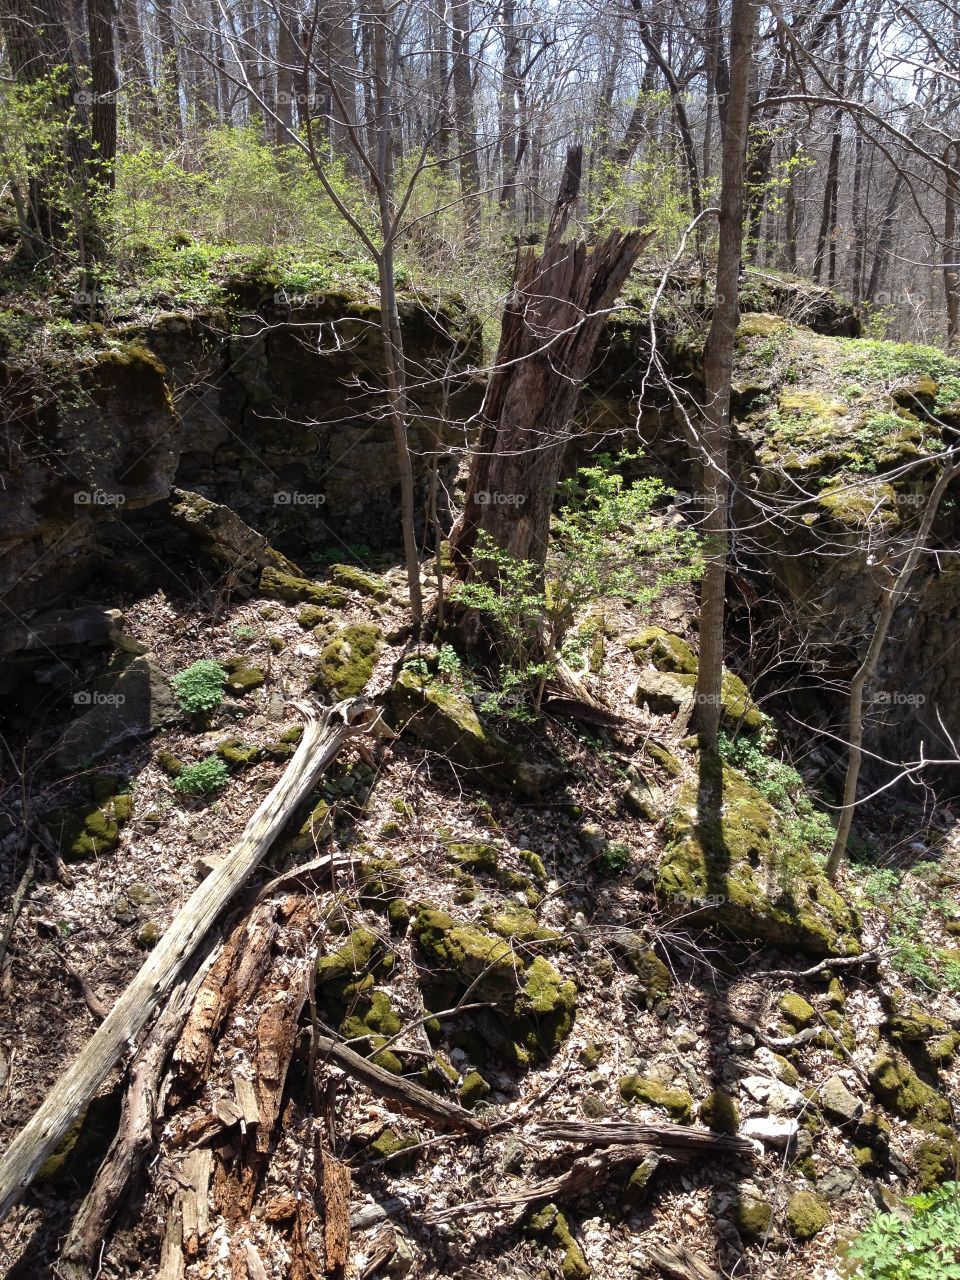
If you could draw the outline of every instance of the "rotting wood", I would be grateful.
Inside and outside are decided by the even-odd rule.
[[[658,1245],[646,1246],[646,1253],[649,1260],[667,1280],[723,1280],[722,1275],[699,1256],[685,1249],[676,1249]]]
[[[368,729],[374,712],[365,699],[349,699],[317,714],[311,706],[301,705],[306,721],[302,740],[280,779],[252,816],[235,845],[219,866],[199,885],[93,1036],[0,1158],[0,1219],[30,1184],[45,1159],[50,1155],[123,1053],[136,1038],[186,966],[230,899],[271,847],[297,806],[306,798],[319,776],[348,739]]]
[[[633,1124],[624,1122],[598,1123],[560,1120],[542,1122],[534,1126],[533,1136],[543,1141],[567,1142],[606,1147],[621,1144],[644,1144],[649,1148],[697,1151],[707,1153],[752,1157],[755,1153],[754,1146],[748,1139],[680,1125]]]
[[[110,1009],[99,997],[86,977],[67,960],[64,960],[64,968],[67,974],[79,987],[86,1006],[91,1015],[97,1023],[101,1023],[107,1016]]]
[[[76,1214],[59,1258],[58,1267],[66,1280],[77,1280],[90,1275],[92,1260],[110,1225],[121,1201],[153,1140],[153,1127],[161,1078],[166,1061],[185,1017],[193,989],[192,983],[177,988],[131,1066],[129,1085],[124,1095],[118,1130],[92,1185]]]
[[[324,1209],[324,1249],[326,1272],[336,1280],[342,1280],[349,1260],[350,1232],[349,1200],[350,1180],[349,1170],[325,1150],[321,1152],[322,1190]]]
[[[485,1133],[485,1125],[472,1113],[431,1093],[420,1086],[394,1075],[358,1054],[330,1036],[317,1032],[315,1038],[318,1052],[333,1060],[336,1065],[368,1086],[371,1090],[395,1103],[402,1110],[406,1110],[424,1118],[443,1128],[457,1128],[474,1133]]]

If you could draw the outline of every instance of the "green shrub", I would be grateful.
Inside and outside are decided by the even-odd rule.
[[[197,714],[214,710],[221,704],[225,685],[228,679],[228,672],[218,662],[211,660],[200,660],[173,677],[171,683],[178,701],[182,709],[192,714]]]
[[[960,1184],[953,1181],[927,1193],[906,1199],[909,1216],[887,1213],[878,1214],[849,1249],[847,1257],[857,1267],[848,1273],[856,1280],[960,1280]]]
[[[614,876],[622,874],[630,862],[631,853],[630,848],[622,842],[616,841],[610,841],[605,846],[598,859],[598,868],[603,875]]]
[[[179,793],[197,796],[206,795],[218,789],[227,781],[228,771],[224,762],[216,756],[211,756],[192,765],[186,766],[172,784],[174,789]]]

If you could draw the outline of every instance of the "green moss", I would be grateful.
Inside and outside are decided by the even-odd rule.
[[[233,693],[242,694],[262,686],[266,679],[266,673],[260,668],[249,664],[247,659],[242,656],[227,659],[224,665],[229,673],[226,687]]]
[[[725,1091],[717,1089],[712,1092],[699,1104],[699,1118],[706,1127],[715,1132],[727,1134],[737,1134],[740,1122],[739,1111],[736,1103]]]
[[[826,879],[820,866],[803,850],[792,851],[789,861],[780,857],[785,840],[777,812],[740,772],[714,759],[701,759],[700,771],[704,786],[703,800],[695,781],[684,783],[668,823],[666,847],[655,884],[661,907],[670,914],[684,916],[688,922],[713,924],[739,936],[780,945],[791,945],[820,956],[852,954],[859,950],[856,934],[859,919]]]
[[[868,1074],[874,1094],[891,1112],[907,1120],[922,1121],[934,1126],[950,1125],[951,1109],[947,1099],[921,1080],[903,1057],[899,1054],[880,1051],[871,1064]]]
[[[478,1071],[470,1071],[465,1076],[459,1090],[459,1099],[462,1106],[470,1108],[491,1092],[491,1086]]]
[[[834,976],[830,979],[826,993],[825,1000],[828,1006],[835,1011],[842,1012],[845,1007],[846,1002],[843,987],[838,978]]]
[[[268,566],[261,572],[260,589],[263,595],[293,603],[307,603],[337,609],[345,607],[350,601],[343,591],[331,586],[322,584]]]
[[[804,1241],[812,1238],[825,1228],[832,1219],[828,1203],[821,1197],[810,1191],[797,1191],[789,1198],[786,1208],[786,1222],[788,1230],[795,1239]]]
[[[518,852],[518,857],[523,863],[529,867],[538,883],[545,884],[548,878],[546,868],[540,855],[528,849],[523,849]]]
[[[733,1220],[739,1232],[749,1241],[761,1239],[768,1233],[772,1222],[773,1212],[771,1204],[765,1200],[749,1199],[744,1198],[736,1203],[733,1210]]]
[[[790,329],[787,323],[781,316],[765,313],[749,313],[741,316],[737,331],[738,340],[760,337],[767,338],[787,333]]]
[[[402,899],[395,899],[388,904],[387,913],[388,919],[392,932],[402,934],[407,930],[411,916],[411,909],[408,903]]]
[[[298,612],[297,621],[304,630],[311,630],[324,623],[328,615],[327,609],[314,605],[306,605]]]
[[[684,639],[659,627],[651,626],[644,629],[634,637],[628,638],[625,643],[637,661],[642,663],[649,662],[659,670],[680,674],[697,675],[698,661],[692,646]]]
[[[156,923],[148,921],[142,925],[137,934],[137,945],[143,949],[151,949],[159,942],[161,935],[161,931],[159,927]]]
[[[387,1161],[385,1167],[394,1172],[407,1172],[415,1166],[419,1157],[419,1151],[413,1149],[419,1147],[419,1141],[411,1136],[400,1136],[392,1128],[386,1128],[371,1145],[369,1149],[375,1159]]]
[[[385,949],[376,935],[368,929],[360,928],[351,933],[341,946],[331,954],[319,957],[316,966],[316,980],[318,984],[343,984],[352,978],[361,977],[382,967]]]
[[[554,1204],[550,1204],[532,1215],[529,1221],[529,1230],[536,1236],[549,1239],[564,1252],[560,1269],[563,1280],[588,1280],[592,1273],[579,1246],[571,1233],[567,1219]]]
[[[366,687],[383,646],[383,632],[371,624],[355,624],[342,629],[322,648],[314,680],[315,687],[331,697],[341,699],[356,696]]]
[[[492,917],[492,929],[503,938],[523,944],[543,942],[559,945],[564,943],[563,935],[553,930],[540,925],[533,911],[518,904],[511,904],[502,912]]]
[[[643,749],[646,755],[668,776],[673,778],[680,777],[683,772],[683,765],[679,758],[671,751],[649,740],[644,745]]]
[[[590,1042],[583,1047],[578,1055],[578,1059],[583,1066],[591,1069],[596,1067],[600,1060],[601,1056],[601,1052],[598,1046],[594,1043]]]
[[[245,745],[237,738],[232,738],[216,746],[216,753],[225,763],[234,768],[240,768],[258,761],[262,754],[260,748],[250,745]]]
[[[774,1073],[778,1079],[789,1086],[794,1087],[799,1083],[799,1073],[793,1064],[786,1058],[778,1054],[773,1054],[773,1067]]]
[[[779,1002],[780,1011],[793,1030],[798,1031],[813,1024],[816,1019],[816,1012],[812,1005],[797,993],[788,992],[783,995]]]
[[[921,1190],[927,1191],[942,1183],[957,1180],[960,1169],[960,1144],[954,1136],[948,1137],[931,1137],[920,1142],[912,1153],[912,1163],[915,1168]]]
[[[162,750],[157,752],[155,759],[157,763],[169,777],[178,777],[185,767],[185,762],[180,759],[172,753],[166,750]]]
[[[90,801],[78,803],[75,807],[51,810],[42,816],[44,824],[58,844],[61,856],[67,863],[100,857],[115,851],[119,843],[121,829],[132,815],[133,797],[128,793],[108,794],[121,783],[118,779],[112,779],[100,786],[94,779],[89,784]]]
[[[379,601],[389,600],[389,590],[382,578],[349,565],[341,564],[334,564],[329,567],[330,576],[338,586],[349,589]]]
[[[633,1074],[622,1077],[619,1082],[620,1096],[627,1102],[634,1101],[661,1108],[667,1112],[673,1119],[681,1123],[690,1123],[692,1116],[693,1099],[686,1090],[667,1088],[656,1080]]]

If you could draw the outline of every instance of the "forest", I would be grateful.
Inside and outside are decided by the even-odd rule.
[[[960,1271],[960,10],[945,0],[257,0],[0,0],[0,1272],[13,1280],[659,1280],[948,1280]]]

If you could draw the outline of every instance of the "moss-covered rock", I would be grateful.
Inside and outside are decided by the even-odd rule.
[[[370,1146],[369,1151],[374,1159],[386,1161],[385,1168],[397,1173],[406,1172],[414,1168],[419,1157],[419,1141],[410,1135],[404,1136],[399,1135],[391,1128],[386,1128]]]
[[[305,630],[312,630],[324,623],[328,616],[328,609],[310,603],[298,611],[297,620],[300,626]]]
[[[948,1099],[921,1080],[903,1056],[895,1052],[880,1051],[873,1060],[867,1073],[875,1096],[892,1113],[908,1120],[924,1122],[932,1126],[945,1126],[951,1123],[951,1110]]]
[[[667,843],[655,885],[661,907],[670,915],[682,915],[688,923],[718,927],[745,938],[794,947],[818,956],[855,954],[859,949],[856,933],[860,923],[854,911],[828,882],[821,868],[809,854],[794,850],[788,860],[780,856],[784,839],[777,812],[738,770],[701,758],[702,791],[693,780],[683,785],[667,827]]]
[[[556,946],[564,945],[564,936],[555,930],[540,925],[533,911],[518,904],[510,904],[503,911],[492,916],[491,925],[495,933],[507,940],[525,945],[540,943],[547,943]]]
[[[123,784],[122,780],[105,776],[87,780],[86,788],[89,799],[71,806],[51,810],[43,815],[43,822],[58,845],[61,856],[67,862],[81,861],[106,855],[115,851],[119,843],[121,830],[132,814],[133,797],[129,792],[118,790]]]
[[[611,948],[614,954],[623,961],[640,981],[646,997],[646,1002],[650,1007],[668,994],[672,985],[672,977],[668,967],[649,946],[646,940],[638,934],[624,932],[615,934],[611,939]]]
[[[733,1220],[739,1232],[748,1242],[761,1239],[766,1236],[770,1229],[773,1216],[773,1206],[766,1200],[744,1197],[735,1204],[733,1210]]]
[[[263,569],[260,580],[260,590],[263,595],[292,603],[307,603],[337,609],[345,607],[349,600],[342,590],[330,585],[317,583],[290,573],[286,573],[269,566]]]
[[[655,713],[661,714],[677,710],[689,699],[695,686],[698,667],[697,656],[688,641],[659,627],[647,627],[627,643],[637,662],[652,664],[655,671],[641,672],[638,678],[637,700],[648,704]],[[756,732],[766,724],[766,719],[754,703],[746,686],[740,678],[724,669],[721,681],[721,724],[728,731]]]
[[[735,1134],[739,1128],[740,1119],[737,1104],[725,1091],[719,1089],[712,1091],[699,1105],[699,1116],[701,1123],[714,1132],[726,1134]]]
[[[364,690],[383,647],[384,639],[382,631],[372,624],[356,624],[341,629],[321,650],[314,679],[315,688],[333,699],[353,698]]]
[[[911,1155],[911,1164],[916,1173],[921,1190],[927,1191],[944,1182],[960,1180],[960,1144],[955,1137],[938,1137],[934,1136],[923,1140],[917,1144]]]
[[[461,1105],[468,1108],[472,1107],[490,1093],[491,1086],[478,1071],[470,1071],[465,1076],[458,1092]]]
[[[245,656],[229,657],[223,664],[229,674],[226,686],[231,692],[242,695],[265,684],[266,672],[261,668],[251,664]]]
[[[813,1192],[803,1190],[795,1192],[789,1199],[786,1208],[786,1222],[789,1233],[796,1239],[803,1241],[813,1238],[829,1224],[831,1215],[827,1201]]]
[[[337,585],[378,601],[386,601],[390,595],[389,588],[383,579],[377,575],[362,570],[354,566],[343,564],[334,564],[329,567],[329,575]]]
[[[406,932],[412,914],[410,906],[404,899],[395,899],[389,902],[387,909],[387,915],[391,931],[401,935]]]
[[[232,737],[217,745],[216,754],[229,766],[233,768],[241,768],[258,761],[261,757],[262,753],[259,747],[243,743],[239,738]]]
[[[698,667],[697,657],[690,643],[683,638],[656,626],[645,628],[635,636],[627,639],[626,645],[639,663],[649,662],[659,670],[681,674],[696,675]]]
[[[160,768],[170,777],[174,778],[178,777],[186,766],[185,762],[172,753],[166,750],[161,750],[157,752],[155,759]]]
[[[556,1205],[550,1204],[532,1215],[529,1221],[529,1230],[533,1235],[551,1240],[563,1253],[560,1270],[563,1280],[588,1280],[592,1273],[580,1247],[572,1235],[567,1218],[558,1210]]]
[[[318,985],[333,984],[340,986],[369,974],[373,974],[389,966],[386,959],[388,952],[376,934],[367,929],[361,928],[352,932],[335,952],[318,957],[316,965],[316,981]]]
[[[693,1099],[687,1090],[668,1088],[655,1079],[633,1074],[620,1078],[619,1091],[622,1099],[627,1102],[635,1101],[651,1106],[662,1108],[675,1120],[681,1123],[690,1123],[692,1117]]]
[[[787,992],[781,998],[779,1002],[779,1010],[793,1033],[812,1025],[816,1020],[816,1011],[809,1002],[797,993]]]
[[[391,693],[392,725],[401,732],[407,732],[463,769],[474,771],[474,780],[496,788],[538,798],[560,781],[561,773],[556,768],[527,761],[504,739],[484,726],[466,692],[457,682],[444,683],[435,677],[404,669],[398,676]]]
[[[444,1000],[456,999],[469,988],[474,999],[492,1001],[496,1006],[495,1016],[484,1010],[476,1019],[479,1034],[491,1049],[520,1064],[552,1054],[571,1030],[576,1008],[576,986],[564,978],[545,958],[538,956],[526,963],[502,937],[456,921],[444,911],[425,905],[419,907],[412,923],[412,932],[422,953],[429,960],[431,982],[440,988]]]

